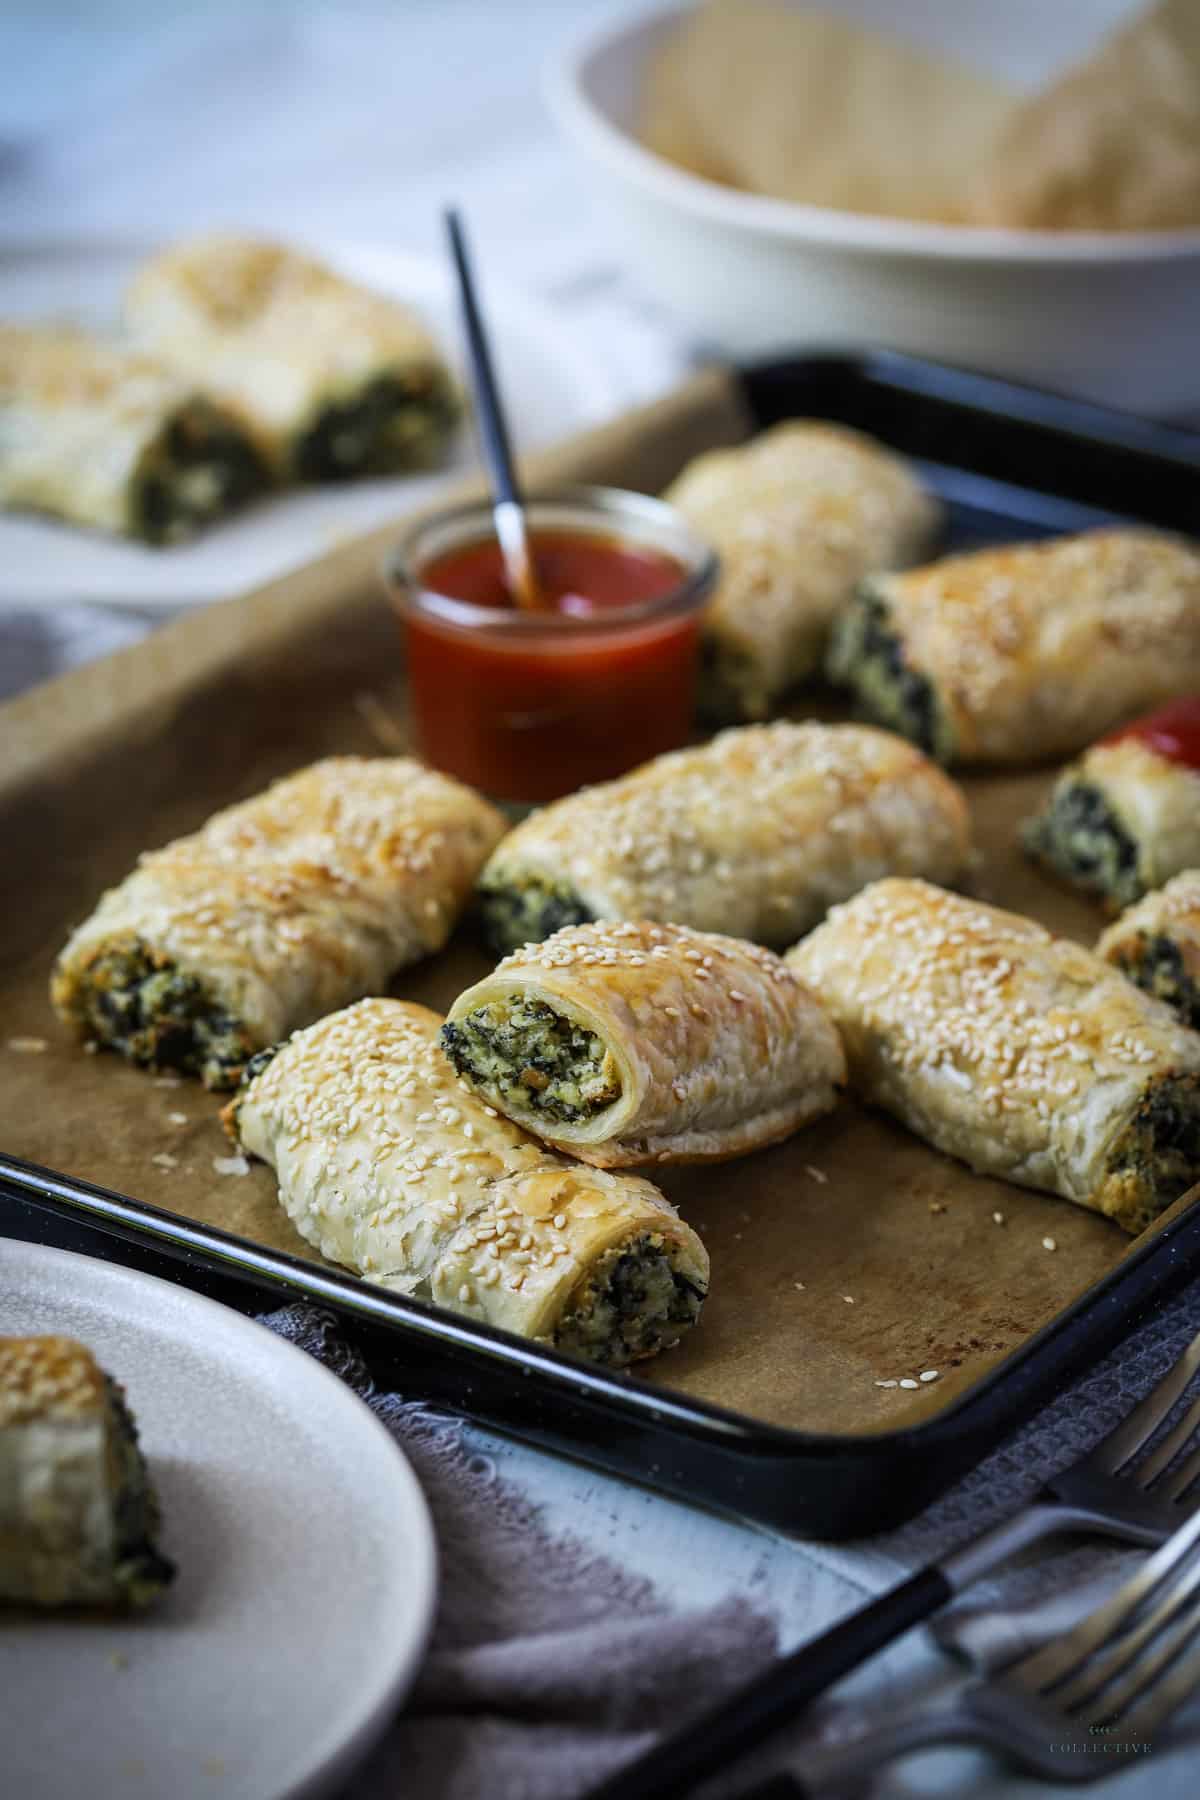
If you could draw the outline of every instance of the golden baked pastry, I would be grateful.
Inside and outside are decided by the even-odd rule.
[[[199,831],[144,856],[132,874],[108,893],[66,944],[54,971],[50,996],[61,1015],[85,1035],[139,1063],[201,1074],[208,1087],[234,1086],[247,1059],[300,1026],[364,994],[383,991],[394,972],[442,947],[466,904],[479,870],[507,827],[503,816],[472,790],[409,759],[328,758],[275,783],[264,792],[214,815]]]
[[[450,1061],[483,1097],[534,1134],[595,1166],[723,1160],[777,1142],[834,1107],[846,1066],[838,1036],[819,1003],[778,956],[754,944],[674,925],[639,922],[574,926],[514,953],[453,1003],[441,1039]]]
[[[853,1088],[926,1140],[984,1173],[1061,1196],[1112,1218],[1129,1232],[1139,1232],[1200,1177],[1200,1037],[1183,1028],[1167,1009],[1094,954],[1023,917],[945,892],[921,880],[880,881],[831,913],[826,922],[789,955],[788,961],[823,1000],[843,1038]]]
[[[438,1044],[442,1017],[423,1007],[389,999],[365,1000],[292,1036],[225,1111],[243,1149],[269,1162],[278,1176],[280,1200],[297,1229],[327,1257],[384,1286],[604,1364],[620,1367],[677,1341],[697,1320],[708,1286],[708,1259],[700,1240],[649,1181],[582,1167],[550,1152],[462,1084]]]

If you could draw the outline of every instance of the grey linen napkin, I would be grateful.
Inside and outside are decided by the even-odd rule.
[[[293,1306],[266,1316],[262,1323],[318,1358],[357,1391],[391,1432],[411,1461],[429,1502],[440,1550],[439,1600],[432,1645],[407,1706],[347,1790],[347,1800],[571,1800],[668,1730],[717,1701],[767,1664],[777,1650],[775,1623],[737,1596],[708,1609],[682,1614],[668,1608],[651,1584],[593,1552],[577,1539],[549,1534],[526,1499],[465,1445],[456,1423],[396,1394],[378,1394],[358,1353],[337,1337],[334,1318],[308,1306]]]

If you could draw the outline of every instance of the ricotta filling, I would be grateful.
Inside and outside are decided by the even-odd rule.
[[[481,884],[481,904],[485,936],[497,955],[503,956],[528,944],[542,941],[561,928],[592,922],[593,914],[568,882],[556,883],[545,877],[528,875]]]
[[[295,472],[301,480],[330,481],[427,466],[436,461],[456,420],[458,410],[451,384],[441,371],[429,369],[378,375],[355,394],[326,404],[296,445],[294,456]]]
[[[614,1058],[596,1034],[557,1012],[547,1003],[515,993],[492,1001],[442,1028],[442,1045],[458,1073],[467,1076],[499,1104],[502,1110],[531,1118],[574,1124],[591,1118],[619,1100],[622,1090]]]
[[[698,1318],[706,1292],[672,1267],[671,1254],[661,1234],[647,1233],[633,1242],[613,1247],[599,1260],[571,1310],[565,1314],[553,1336],[556,1347],[596,1363],[619,1367],[673,1345]]]
[[[1100,788],[1086,781],[1067,780],[1057,784],[1043,813],[1029,822],[1024,831],[1025,844],[1030,853],[1085,890],[1105,895],[1124,906],[1141,897],[1145,890],[1138,868],[1138,847]]]
[[[1187,971],[1180,947],[1169,937],[1162,933],[1151,936],[1141,935],[1134,947],[1122,954],[1120,965],[1123,972],[1141,988],[1170,1005],[1189,1028],[1200,1030],[1200,987]]]
[[[862,588],[834,625],[827,670],[833,683],[850,688],[861,711],[875,724],[894,730],[943,763],[951,762],[954,749],[952,729],[943,712],[934,686],[928,677],[908,665],[902,640],[890,622],[887,604],[868,588]]]
[[[137,940],[124,946],[105,950],[92,961],[82,979],[75,1007],[90,1036],[142,1066],[169,1068],[200,1076],[210,1090],[236,1087],[242,1069],[255,1048],[244,1026],[217,1003],[197,976],[187,974]]]
[[[1129,1230],[1140,1231],[1177,1199],[1200,1177],[1200,1075],[1165,1076],[1148,1086],[1135,1117],[1116,1146],[1109,1166],[1114,1174],[1134,1176],[1137,1198],[1133,1207],[1122,1212],[1121,1220]]]
[[[266,465],[244,433],[222,411],[199,399],[184,407],[165,427],[143,457],[132,494],[131,531],[151,544],[164,545],[185,538],[206,524],[229,513],[267,487]]]

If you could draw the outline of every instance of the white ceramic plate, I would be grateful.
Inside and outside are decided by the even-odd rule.
[[[199,603],[243,591],[329,551],[342,539],[359,534],[435,497],[440,488],[477,467],[470,428],[461,430],[449,460],[437,473],[297,491],[269,500],[183,545],[154,550],[25,515],[0,514],[0,604],[45,604],[89,601],[155,609]],[[632,401],[625,380],[582,335],[564,330],[554,309],[482,273],[481,294],[494,344],[500,381],[518,450],[525,452],[601,422]],[[111,333],[119,322],[121,295],[134,269],[153,245],[70,243],[0,248],[0,319],[66,320]],[[343,272],[403,299],[423,315],[452,364],[461,368],[457,306],[447,268],[433,258],[370,247],[321,243],[311,248]]]
[[[174,1284],[79,1255],[0,1239],[0,1330],[7,1334],[62,1332],[82,1339],[126,1389],[164,1510],[163,1547],[179,1567],[175,1581],[155,1610],[131,1620],[0,1611],[0,1712],[5,1720],[0,1789],[15,1800],[101,1796],[108,1800],[296,1800],[332,1792],[384,1729],[415,1675],[431,1623],[436,1557],[427,1507],[408,1462],[371,1412],[330,1371],[254,1322]]]

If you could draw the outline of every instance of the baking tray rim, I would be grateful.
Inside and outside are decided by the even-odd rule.
[[[1146,1243],[1132,1245],[1114,1266],[928,1418],[881,1431],[838,1434],[776,1424],[675,1390],[639,1383],[636,1377],[598,1368],[479,1321],[472,1321],[374,1285],[352,1274],[170,1212],[96,1184],[0,1153],[0,1198],[15,1189],[18,1197],[67,1218],[84,1214],[92,1227],[134,1245],[142,1242],[207,1270],[266,1290],[277,1286],[297,1301],[330,1305],[369,1324],[486,1355],[493,1363],[537,1373],[557,1389],[634,1414],[647,1426],[670,1425],[737,1454],[803,1460],[832,1456],[872,1459],[890,1450],[909,1454],[936,1447],[945,1436],[957,1440],[989,1422],[961,1415],[990,1410],[998,1390],[1005,1390],[1038,1363],[1054,1340],[1141,1277],[1150,1264],[1159,1278],[1145,1285],[1151,1293],[1180,1279],[1200,1260],[1200,1181],[1172,1205],[1173,1218],[1148,1230]]]

